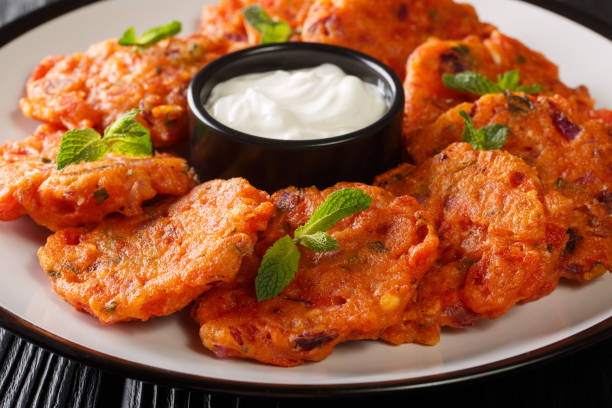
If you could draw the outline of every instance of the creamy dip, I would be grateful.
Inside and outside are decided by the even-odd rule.
[[[384,116],[388,109],[381,89],[354,76],[345,74],[338,66],[330,64],[323,64],[317,67],[290,71],[280,70],[239,76],[218,84],[213,89],[205,107],[209,114],[225,125],[248,134],[274,139],[295,140],[319,139],[342,135],[368,126]]]

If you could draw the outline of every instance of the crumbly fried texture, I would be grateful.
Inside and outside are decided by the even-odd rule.
[[[408,143],[407,150],[416,163],[422,162],[451,143],[461,140],[463,128],[463,118],[459,116],[458,111],[471,112],[475,126],[479,128],[496,123],[508,126],[510,130],[504,150],[518,156],[537,169],[538,175],[546,192],[557,192],[567,203],[573,210],[569,216],[569,228],[564,232],[568,240],[560,266],[564,277],[581,281],[590,280],[612,269],[612,150],[612,126],[601,119],[591,119],[594,113],[583,110],[575,99],[567,99],[560,96],[546,97],[536,97],[519,94],[508,96],[499,94],[484,96],[474,103],[464,103],[442,115],[434,123],[415,133]]]
[[[428,0],[407,2],[403,0],[316,0],[310,9],[302,29],[302,41],[325,43],[343,46],[355,49],[377,58],[391,67],[402,80],[404,78],[406,60],[415,48],[431,37],[443,39],[461,39],[469,35],[485,35],[491,31],[492,26],[480,22],[474,9],[469,5],[456,3],[450,0]]]
[[[258,257],[253,259],[243,267],[235,283],[211,290],[199,302],[193,312],[195,319],[201,324],[200,335],[204,345],[219,357],[240,356],[282,366],[295,366],[307,360],[319,361],[331,353],[334,346],[340,342],[359,339],[376,339],[385,328],[400,322],[404,308],[415,296],[417,283],[435,260],[438,240],[427,214],[413,198],[406,196],[396,198],[384,189],[353,183],[341,183],[322,192],[313,187],[304,189],[288,188],[275,193],[271,200],[277,205],[277,209],[258,246],[258,253],[262,255],[270,245],[285,234],[292,234],[295,229],[306,222],[312,213],[330,193],[346,187],[359,188],[371,195],[374,201],[369,209],[339,222],[329,232],[340,244],[341,250],[318,254],[302,248],[299,267],[294,280],[279,296],[257,303],[253,282],[259,263]]]
[[[454,3],[450,0],[430,0],[415,2],[408,2],[400,0],[381,0],[375,1],[361,0],[222,0],[219,5],[205,7],[201,18],[201,31],[206,35],[224,38],[233,42],[235,46],[250,46],[258,44],[260,40],[260,34],[245,22],[242,12],[244,8],[257,3],[273,18],[287,22],[296,32],[291,40],[332,44],[353,48],[379,59],[387,64],[403,79],[404,77],[406,59],[415,48],[432,36],[444,39],[461,39],[470,34],[484,35],[492,30],[491,25],[480,23],[474,10],[470,5]]]
[[[167,315],[183,308],[209,288],[234,279],[244,258],[252,253],[257,237],[257,232],[265,229],[274,207],[268,200],[267,194],[250,186],[245,179],[212,180],[195,188],[188,194],[172,204],[164,203],[150,208],[148,214],[127,218],[109,218],[92,230],[76,228],[62,230],[49,237],[46,244],[38,253],[41,265],[52,281],[55,291],[74,307],[95,316],[104,324],[133,320],[147,320],[152,317]]]
[[[169,195],[176,196],[184,194],[195,184],[195,175],[184,159],[165,154],[157,154],[152,157],[129,157],[110,154],[98,161],[73,164],[60,171],[55,166],[63,131],[48,125],[43,125],[33,134],[22,141],[7,143],[0,147],[0,221],[10,221],[27,214],[37,223],[55,231],[60,229],[98,223],[108,214],[119,213],[128,216],[143,214],[143,203],[159,195]]]
[[[131,109],[138,108],[143,111],[138,117],[141,123],[150,129],[152,141],[155,147],[172,146],[185,137],[187,126],[186,88],[194,74],[207,63],[226,52],[227,45],[225,41],[212,41],[198,34],[184,39],[172,38],[161,41],[142,52],[135,51],[132,47],[119,46],[116,40],[109,40],[93,45],[87,52],[63,56],[53,56],[45,58],[32,74],[27,83],[25,97],[20,102],[20,108],[26,116],[69,129],[85,127],[95,128],[100,131]]]
[[[558,196],[545,197],[535,169],[511,154],[501,151],[476,151],[467,143],[456,143],[418,167],[404,164],[378,177],[374,182],[398,195],[411,194],[424,202],[424,206],[430,210],[440,238],[439,259],[437,265],[428,272],[419,287],[417,301],[408,305],[403,323],[387,330],[382,337],[392,343],[416,342],[434,345],[438,340],[441,326],[465,327],[478,318],[496,318],[519,302],[535,300],[551,292],[559,280],[558,260],[567,240],[563,233],[567,227],[564,221],[568,211],[567,207],[547,205]]]
[[[260,42],[261,34],[248,24],[244,18],[242,13],[245,8],[258,3],[265,12],[274,19],[282,20],[290,25],[297,33],[291,38],[298,41],[301,37],[300,33],[303,22],[311,5],[315,0],[221,0],[218,4],[204,7],[201,18],[200,29],[203,34],[212,37],[223,38],[232,42],[234,47],[253,46]]]
[[[33,134],[21,141],[9,141],[0,147],[0,220],[5,221],[14,220],[25,214],[26,210],[20,203],[19,199],[25,192],[40,185],[48,176],[56,165],[53,161],[57,154],[63,133],[62,129],[48,125],[40,125]]]
[[[494,30],[488,38],[470,36],[460,41],[445,41],[433,39],[418,47],[410,57],[407,64],[407,74],[404,82],[405,100],[403,130],[405,137],[409,139],[412,133],[433,122],[442,114],[462,102],[475,101],[479,96],[456,91],[445,87],[442,81],[443,74],[455,74],[465,71],[474,71],[486,76],[495,82],[498,76],[510,70],[520,70],[521,85],[542,85],[545,89],[540,94],[551,96],[557,94],[575,100],[579,109],[589,110],[594,106],[585,87],[579,87],[575,89],[568,88],[559,79],[557,66],[540,53],[532,50],[517,40],[506,36]]]

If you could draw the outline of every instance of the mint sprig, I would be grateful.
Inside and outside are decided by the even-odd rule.
[[[166,38],[171,37],[179,33],[182,27],[180,21],[172,21],[171,23],[164,25],[152,28],[148,30],[140,36],[136,37],[135,28],[131,27],[126,30],[118,41],[119,45],[126,46],[136,46],[141,50],[142,50]]]
[[[108,145],[111,151],[118,154],[130,156],[144,156],[151,155],[153,151],[153,147],[150,137],[150,131],[134,118],[141,112],[137,109],[134,109],[129,112],[117,120],[105,129],[102,141]]]
[[[65,133],[62,138],[57,159],[57,169],[61,170],[71,164],[76,164],[82,162],[90,162],[100,160],[110,152],[133,157],[150,156],[154,153],[149,130],[137,121],[135,117],[141,110],[133,109],[105,129],[103,138],[96,130],[88,128],[71,130]]]
[[[274,243],[266,252],[261,262],[255,282],[258,301],[260,301],[277,296],[293,280],[298,267],[300,256],[299,250],[295,242],[287,234]]]
[[[261,44],[285,42],[289,39],[294,32],[287,22],[279,20],[273,20],[263,9],[260,5],[256,4],[243,9],[243,14],[248,24],[261,33]]]
[[[471,71],[467,71],[456,74],[444,74],[442,77],[443,84],[448,88],[463,92],[481,95],[489,94],[502,93],[505,91],[522,92],[529,94],[540,92],[545,89],[541,85],[525,86],[519,86],[520,78],[519,70],[512,70],[498,76],[498,81],[494,82],[484,75]]]
[[[469,143],[475,150],[494,150],[501,149],[507,141],[508,127],[500,124],[493,124],[477,130],[469,115],[464,111],[462,110],[458,112],[464,119],[465,126],[462,136],[462,141]]]
[[[74,129],[67,132],[63,135],[60,144],[60,149],[57,158],[57,169],[61,170],[70,164],[84,162],[89,162],[98,160],[106,155],[110,150],[108,146],[102,141],[98,132],[93,129],[85,128],[83,129]]]
[[[314,252],[327,252],[335,250],[340,249],[338,242],[334,238],[323,231],[322,231],[309,235],[302,235],[301,237],[297,238],[297,234],[295,234],[297,239],[301,245],[302,245]]]
[[[327,233],[336,223],[345,218],[369,208],[372,202],[372,198],[362,190],[350,188],[346,188],[330,194],[327,198],[315,211],[311,216],[308,222],[296,230],[293,239],[288,234],[278,240],[268,249],[263,258],[255,282],[256,294],[259,302],[279,295],[293,280],[297,271],[301,254],[297,245],[299,244],[315,252],[327,252],[340,249],[338,242]]]

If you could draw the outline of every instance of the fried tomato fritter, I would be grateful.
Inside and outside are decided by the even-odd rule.
[[[417,302],[408,304],[403,323],[388,329],[381,337],[392,343],[417,342],[425,344],[437,344],[441,326],[466,327],[478,318],[497,318],[517,303],[537,299],[551,292],[556,286],[560,276],[557,263],[567,241],[563,234],[559,235],[555,232],[567,229],[566,219],[569,209],[561,205],[554,205],[559,198],[557,192],[545,197],[535,169],[511,154],[501,151],[477,151],[465,143],[455,143],[418,167],[404,164],[378,177],[374,182],[397,195],[411,194],[421,200],[432,214],[440,240],[439,258],[436,266],[427,272],[418,289]]]
[[[574,99],[566,99],[560,96],[546,97],[536,97],[519,94],[485,95],[475,103],[463,103],[438,118],[436,122],[413,134],[407,147],[408,152],[416,163],[420,163],[452,143],[461,140],[463,128],[463,119],[458,113],[459,109],[471,113],[475,126],[479,128],[496,123],[509,126],[508,139],[503,149],[521,158],[537,169],[538,175],[546,192],[558,192],[573,209],[570,215],[569,229],[558,233],[567,237],[567,243],[560,266],[564,277],[581,281],[590,280],[612,269],[612,146],[612,126],[603,120],[591,119],[592,113],[582,109]]]
[[[307,360],[318,361],[329,355],[336,344],[350,340],[378,338],[385,328],[400,322],[407,303],[413,299],[418,282],[435,261],[438,239],[431,224],[427,219],[428,215],[414,199],[408,196],[398,197],[382,189],[355,183],[342,183],[322,191],[313,188],[298,189],[291,187],[277,192],[271,197],[277,209],[258,245],[257,252],[260,256],[279,238],[287,234],[292,234],[298,226],[306,223],[312,213],[331,192],[348,187],[362,189],[374,199],[369,209],[340,221],[329,232],[338,242],[341,249],[325,253],[315,253],[300,247],[301,257],[295,279],[279,296],[258,303],[254,287],[254,280],[261,258],[255,257],[245,264],[235,282],[215,289],[205,294],[193,310],[194,317],[201,326],[200,333],[204,346],[220,357],[239,356],[281,366],[295,366]]]
[[[25,192],[41,184],[55,166],[53,160],[57,155],[61,139],[64,131],[51,125],[40,125],[32,135],[21,141],[10,141],[0,147],[0,220],[5,221],[14,220],[25,214],[26,210],[19,202],[19,198]]]
[[[257,232],[265,229],[275,206],[268,201],[268,194],[250,186],[245,179],[212,180],[197,187],[174,203],[163,203],[150,208],[148,214],[127,218],[109,218],[93,229],[75,228],[62,230],[49,237],[45,246],[38,253],[42,268],[51,278],[55,291],[74,307],[96,317],[104,324],[133,320],[147,320],[152,317],[167,315],[183,308],[209,288],[234,279],[244,258],[252,253],[257,237]]]
[[[477,95],[463,93],[445,87],[442,81],[443,74],[455,74],[466,71],[478,72],[496,82],[498,75],[513,70],[520,70],[521,85],[529,86],[538,84],[546,88],[540,93],[546,95],[559,95],[576,100],[579,108],[589,110],[594,106],[586,88],[582,86],[575,89],[568,88],[559,80],[558,67],[541,54],[528,48],[518,40],[506,36],[494,30],[488,38],[480,38],[476,36],[470,36],[460,41],[445,41],[433,39],[418,47],[410,57],[407,64],[407,75],[404,83],[405,101],[403,130],[405,137],[410,138],[412,133],[433,122],[443,113],[461,103],[478,99]]]
[[[195,183],[195,176],[188,164],[184,159],[165,154],[157,154],[152,157],[129,157],[110,154],[98,161],[73,164],[60,171],[55,166],[63,131],[49,125],[43,125],[33,134],[22,141],[7,143],[0,147],[0,221],[10,221],[27,214],[37,223],[55,231],[64,228],[95,224],[109,214],[120,213],[126,216],[135,216],[143,213],[142,204],[159,195],[179,196],[186,193]]]
[[[219,5],[205,7],[201,21],[201,30],[204,34],[227,39],[241,46],[250,46],[258,44],[260,40],[260,34],[245,22],[242,12],[244,8],[257,3],[273,18],[287,22],[296,32],[291,40],[332,44],[352,48],[377,58],[389,65],[403,80],[406,60],[415,48],[432,36],[444,39],[461,39],[470,34],[485,35],[493,29],[490,25],[479,22],[477,14],[471,6],[464,4],[457,4],[450,0],[430,0],[420,1],[382,0],[375,1],[361,0],[222,0]]]
[[[141,52],[137,52],[133,48],[118,45],[117,40],[109,40],[93,45],[87,52],[63,56],[52,56],[44,59],[31,75],[26,86],[26,96],[20,102],[20,108],[26,116],[69,129],[87,127],[101,131],[119,117],[136,107],[143,111],[138,117],[139,121],[150,129],[152,141],[155,147],[172,146],[184,138],[187,133],[187,122],[186,89],[193,75],[206,64],[226,52],[227,45],[225,41],[213,41],[198,35],[183,39],[171,38],[160,42]]]
[[[258,3],[266,13],[274,19],[282,20],[290,25],[296,32],[292,39],[299,40],[301,27],[309,9],[314,0],[221,0],[218,4],[204,7],[202,15],[200,29],[203,34],[211,37],[227,39],[239,47],[256,45],[260,42],[261,34],[248,24],[245,20],[242,13],[245,8]]]
[[[310,9],[302,29],[302,41],[332,44],[352,48],[377,58],[391,67],[403,81],[406,61],[415,48],[431,37],[443,39],[461,39],[469,35],[484,36],[492,30],[492,26],[480,22],[476,13],[471,5],[455,3],[451,0],[426,0],[416,1],[394,0],[316,0]]]

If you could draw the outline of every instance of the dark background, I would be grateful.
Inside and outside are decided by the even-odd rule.
[[[125,378],[118,374],[99,370],[59,356],[31,344],[0,328],[0,407],[151,407],[246,407],[263,406],[286,407],[341,407],[350,405],[407,406],[423,405],[452,407],[466,405],[493,407],[517,407],[528,406],[551,407],[612,407],[612,338],[575,353],[492,377],[433,389],[416,390],[359,398],[327,400],[298,400],[245,397],[207,393],[147,383]],[[599,27],[612,26],[612,0],[530,0],[552,8],[562,6],[560,11],[583,22],[582,13],[590,15]],[[10,22],[22,15],[47,4],[64,0],[0,0],[0,26]]]

